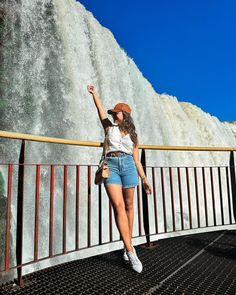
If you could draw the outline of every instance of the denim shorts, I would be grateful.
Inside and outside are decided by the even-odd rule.
[[[132,155],[126,154],[125,153],[121,155],[116,157],[106,157],[107,163],[109,168],[110,174],[109,178],[105,179],[104,181],[104,185],[112,184],[116,184],[120,185],[124,188],[134,187],[138,185],[139,183],[137,170]]]

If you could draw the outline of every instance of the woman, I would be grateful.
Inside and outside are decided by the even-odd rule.
[[[132,234],[134,215],[133,203],[135,187],[138,185],[138,173],[141,178],[143,186],[145,190],[148,194],[151,194],[151,187],[145,175],[141,162],[139,161],[138,144],[138,140],[137,136],[131,115],[131,108],[126,103],[119,103],[112,109],[107,112],[112,115],[114,123],[113,123],[108,119],[101,102],[97,94],[94,86],[88,84],[87,89],[92,95],[101,123],[108,138],[107,142],[106,157],[107,162],[110,172],[109,178],[104,181],[106,191],[113,207],[116,224],[124,244],[124,251],[123,258],[131,263],[132,268],[139,273],[142,271],[142,264],[138,258],[135,250],[132,244]]]

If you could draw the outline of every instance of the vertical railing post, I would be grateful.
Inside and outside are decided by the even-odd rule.
[[[110,200],[109,201],[109,238],[110,240],[108,241],[112,242],[113,240],[113,233],[112,218],[112,204]]]
[[[16,236],[17,234],[16,241],[16,253],[17,265],[19,266],[17,269],[17,277],[18,275],[17,284],[21,286],[23,286],[22,273],[22,260],[23,228],[23,208],[24,188],[24,178],[25,166],[24,168],[25,161],[25,157],[26,147],[25,140],[22,140],[20,155],[19,160],[18,181],[18,186],[17,207],[17,231]]]
[[[164,232],[166,233],[167,231],[167,222],[166,205],[166,198],[165,187],[164,172],[163,167],[160,167],[161,177],[161,183],[162,195],[163,211],[164,228]]]
[[[39,248],[39,211],[40,193],[40,165],[36,165],[36,181],[35,198],[35,231],[34,248],[34,260],[35,262],[38,261],[38,257],[39,253],[38,254]]]
[[[54,194],[55,176],[55,166],[53,165],[51,165],[50,178],[50,201],[49,218],[49,257],[52,257],[53,255],[53,245],[54,227],[54,222],[53,224],[54,216]]]
[[[189,224],[191,230],[192,228],[192,208],[191,203],[190,188],[189,173],[188,167],[184,168],[186,169],[186,179],[187,191],[188,201],[189,217]]]
[[[227,184],[227,188],[228,204],[229,220],[229,224],[232,224],[232,212],[231,208],[232,208],[231,206],[230,193],[229,175],[229,167],[225,167],[226,179]]]
[[[6,230],[6,243],[5,262],[5,271],[8,272],[9,270],[9,266],[10,248],[10,229],[11,211],[11,207],[12,189],[12,180],[13,166],[11,163],[8,167],[8,181],[7,200],[7,211]]]
[[[98,233],[99,241],[99,245],[102,245],[102,187],[100,184],[98,187],[99,192],[98,190],[99,195],[98,200]]]
[[[138,217],[138,222],[139,232],[139,236],[143,235],[142,234],[142,227],[141,208],[140,193],[140,188],[138,185],[137,190],[137,201]]]
[[[156,168],[152,167],[152,174],[153,186],[153,190],[154,206],[154,211],[155,217],[154,215],[155,221],[155,231],[157,235],[158,233],[158,223],[157,208],[156,193],[156,188],[155,173],[155,169]]]
[[[64,165],[64,176],[63,193],[63,254],[67,253],[66,252],[67,242],[67,199],[68,191],[67,193],[68,187],[68,165]]]
[[[230,153],[230,170],[231,186],[232,198],[233,206],[233,210],[234,218],[236,221],[236,181],[235,168],[234,153],[232,150]]]
[[[202,167],[202,173],[203,185],[204,199],[205,213],[206,223],[206,227],[208,227],[208,207],[207,200],[206,185],[205,173],[205,169],[206,168]]]
[[[145,235],[146,236],[147,246],[149,247],[151,246],[150,239],[150,233],[149,218],[148,201],[147,194],[145,190],[142,185],[142,194],[143,212],[143,219]],[[145,175],[146,175],[146,162],[145,149],[142,149],[141,156],[141,164],[142,164]]]
[[[79,231],[79,227],[80,221],[79,223],[80,217],[80,167],[78,164],[76,167],[76,215],[76,233],[75,237],[76,245],[76,250],[80,249],[79,248],[79,237],[80,239]]]
[[[181,221],[181,229],[184,230],[184,223],[183,208],[182,190],[181,180],[181,176],[180,167],[177,167],[178,179],[179,196],[180,204]]]
[[[170,189],[171,200],[172,214],[172,220],[173,230],[175,233],[176,229],[175,216],[175,210],[174,195],[173,185],[172,174],[172,169],[173,168],[169,167],[169,173]]]
[[[87,182],[88,186],[87,188],[88,190],[88,198],[87,202],[88,207],[87,212],[88,212],[87,219],[87,247],[89,248],[91,245],[91,166],[88,166]]]

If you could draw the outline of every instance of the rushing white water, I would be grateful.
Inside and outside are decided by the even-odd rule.
[[[111,32],[100,25],[96,19],[79,3],[74,0],[5,0],[0,2],[0,7],[5,11],[4,26],[1,30],[1,82],[1,108],[0,129],[17,132],[80,140],[103,141],[103,132],[91,96],[86,89],[87,84],[95,84],[105,109],[111,108],[119,101],[128,103],[131,107],[133,116],[141,144],[196,146],[236,146],[235,124],[220,122],[217,118],[205,113],[197,107],[189,103],[179,103],[175,97],[156,93],[149,82],[145,79],[131,58],[120,48]],[[101,149],[62,146],[53,144],[27,143],[27,163],[51,163],[94,164],[98,163]],[[157,166],[192,166],[229,165],[229,152],[179,152],[147,151],[147,164]],[[35,178],[35,167],[28,167],[24,208],[25,208],[24,222],[26,226],[24,233],[24,260],[32,258],[33,254],[32,242],[34,235],[34,225],[31,221],[34,208],[34,198],[35,188],[32,184]],[[47,256],[48,236],[49,186],[50,171],[48,167],[42,167],[41,180],[40,223],[39,234],[42,239],[40,246],[40,256]],[[60,166],[56,170],[55,214],[55,253],[61,252],[62,208],[62,190],[63,172]],[[80,243],[81,247],[86,245],[86,212],[87,208],[86,175],[87,171],[84,167],[81,171],[81,179],[85,179],[81,188],[81,205],[80,228],[82,236]],[[21,142],[6,140],[2,140],[0,162],[17,162]],[[73,166],[69,171],[68,198],[68,210],[73,210],[75,194],[75,171]],[[97,242],[96,225],[97,188],[92,187],[93,209],[92,207],[94,235],[93,243]],[[12,212],[16,207],[16,192],[17,184],[15,180],[13,191]],[[73,249],[75,236],[67,235],[67,247]],[[73,213],[68,219],[68,231],[75,228]],[[104,217],[104,240],[108,239],[106,232],[109,217]],[[12,233],[14,237],[15,221],[12,219]],[[108,209],[107,198],[104,202],[104,212]],[[2,168],[2,173],[7,177],[7,168]],[[14,179],[17,180],[17,169],[14,170]],[[118,232],[114,232],[114,239],[118,237]]]

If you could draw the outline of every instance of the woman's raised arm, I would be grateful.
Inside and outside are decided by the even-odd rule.
[[[92,94],[95,105],[97,109],[100,120],[103,127],[105,130],[108,126],[112,125],[111,121],[108,118],[102,104],[100,99],[98,95],[94,86],[92,85],[88,85],[87,88],[88,92]]]

